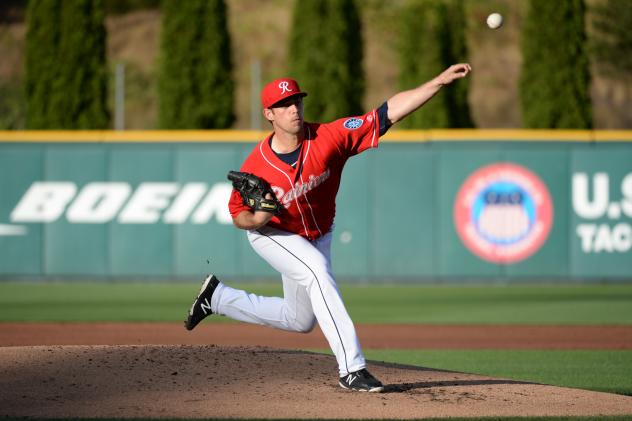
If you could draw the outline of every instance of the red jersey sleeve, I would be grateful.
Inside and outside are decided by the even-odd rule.
[[[347,156],[352,156],[360,153],[370,148],[374,148],[378,147],[380,129],[378,116],[375,109],[361,116],[342,118],[330,123],[326,124],[327,128],[336,133],[334,137],[340,148],[344,151]]]
[[[234,218],[242,212],[246,210],[250,210],[250,208],[244,204],[240,193],[233,188],[228,204],[229,211],[232,217]]]

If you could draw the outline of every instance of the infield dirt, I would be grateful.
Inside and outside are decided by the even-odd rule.
[[[59,324],[1,323],[0,329],[0,417],[183,418],[397,418],[404,419],[432,417],[477,416],[526,416],[605,415],[632,414],[632,397],[509,380],[462,373],[369,361],[369,369],[386,384],[386,393],[372,394],[345,391],[337,385],[335,360],[332,356],[278,348],[283,347],[322,347],[309,341],[323,334],[298,335],[252,326],[226,324],[201,326],[192,333],[172,324]],[[580,332],[573,328],[544,328],[545,336],[563,338],[557,341],[558,348],[589,347],[592,341],[610,340],[610,349],[630,349],[630,327],[597,329]],[[367,335],[367,326],[359,326],[360,335],[372,343],[371,335],[388,339],[393,347],[397,347],[397,327]],[[530,338],[538,337],[536,327],[518,327],[519,332],[505,335],[511,348],[521,347],[519,338],[532,328]],[[247,341],[254,343],[276,342],[276,348],[238,346]],[[432,328],[414,327],[425,332],[425,348],[431,343]],[[443,335],[450,336],[467,327],[444,327]],[[198,340],[232,345],[181,345]],[[261,338],[247,337],[248,328],[260,332]],[[482,327],[489,337],[501,327]],[[95,343],[114,343],[119,345],[86,345]],[[470,334],[474,338],[485,334]],[[269,339],[256,342],[265,336]]]
[[[150,344],[248,346],[255,345],[279,348],[304,349],[328,349],[328,344],[318,327],[308,334],[303,335],[241,323],[205,323],[189,333],[179,323],[0,323],[0,346],[59,345],[123,345]],[[472,325],[360,324],[356,327],[364,349],[593,349],[632,349],[632,326],[516,326]]]
[[[252,347],[148,345],[128,346],[52,346],[0,348],[2,394],[0,400],[1,416],[38,417],[173,418],[383,418],[413,418],[458,416],[581,415],[632,414],[632,397],[535,384],[460,373],[381,363],[370,363],[369,368],[386,383],[386,393],[372,394],[344,391],[336,383],[336,365],[334,357],[300,351]]]

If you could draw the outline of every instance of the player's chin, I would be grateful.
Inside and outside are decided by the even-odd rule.
[[[301,120],[293,120],[290,124],[290,131],[295,134],[296,134],[300,133],[303,127],[303,121]]]

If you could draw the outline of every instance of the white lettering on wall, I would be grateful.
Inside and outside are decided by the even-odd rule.
[[[581,248],[584,253],[599,253],[604,252],[608,253],[617,252],[624,253],[632,250],[632,225],[624,223],[618,223],[611,228],[608,224],[578,224],[576,232],[580,239],[581,243]]]
[[[169,204],[172,196],[176,194],[178,190],[178,183],[147,182],[140,185],[119,216],[118,220],[122,223],[156,223],[160,218],[161,211],[165,209]]]
[[[66,215],[68,221],[76,223],[104,223],[108,222],[114,218],[129,196],[131,192],[131,188],[128,183],[120,182],[94,182],[86,185],[69,208]]]
[[[76,184],[70,182],[34,182],[30,187],[10,214],[10,218],[12,222],[51,222],[57,220],[63,213],[67,205],[74,196],[77,190]]]
[[[178,224],[184,223],[188,218],[190,214],[208,189],[206,183],[190,183],[185,185],[185,186],[178,195],[169,209],[164,213],[163,220],[165,223]]]
[[[625,253],[632,250],[632,223],[621,221],[622,218],[632,218],[632,172],[625,175],[621,181],[621,197],[611,197],[610,192],[611,175],[604,172],[598,172],[591,176],[586,173],[581,172],[573,174],[572,181],[572,200],[574,213],[584,221],[578,223],[575,230],[580,242],[580,248],[585,253]],[[614,187],[612,196],[617,196]]]
[[[228,202],[232,189],[232,185],[229,183],[218,183],[213,186],[201,203],[191,218],[192,222],[196,224],[203,224],[208,222],[213,215],[216,215],[218,222],[224,224],[232,224],[232,218],[228,210]]]
[[[589,219],[596,219],[602,217],[608,209],[609,201],[609,181],[607,173],[596,173],[593,177],[592,188],[589,185],[589,176],[585,173],[574,173],[572,179],[572,202],[575,213],[582,218]],[[592,189],[592,199],[590,193]]]
[[[72,182],[37,181],[33,183],[18,202],[10,215],[11,222],[34,223],[53,223],[65,215],[69,223],[107,223],[114,220],[122,224],[146,224],[155,223],[180,224],[188,222],[196,224],[206,224],[213,218],[220,224],[232,224],[232,219],[227,207],[232,189],[231,183],[225,182],[216,183],[210,186],[202,182],[190,182],[183,185],[173,182],[142,182],[134,189],[128,182],[90,182],[80,189]],[[24,235],[26,228],[15,225],[2,224],[0,220],[0,235]]]
[[[628,217],[632,218],[632,173],[628,173],[624,178],[622,182],[621,188],[622,196],[623,194],[623,199],[621,204],[623,212]]]

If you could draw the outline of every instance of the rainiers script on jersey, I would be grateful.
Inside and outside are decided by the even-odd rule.
[[[257,144],[244,163],[240,171],[252,173],[266,180],[270,185],[284,208],[280,214],[272,218],[268,225],[272,227],[297,234],[311,240],[326,234],[331,228],[335,214],[335,198],[339,188],[342,170],[348,158],[370,148],[378,147],[380,129],[376,109],[364,115],[340,119],[327,124],[311,123],[304,123],[304,139],[297,164],[293,167],[279,159],[269,145],[272,134]],[[233,189],[229,203],[230,214],[235,217],[244,210],[251,210],[243,202],[238,192]]]

